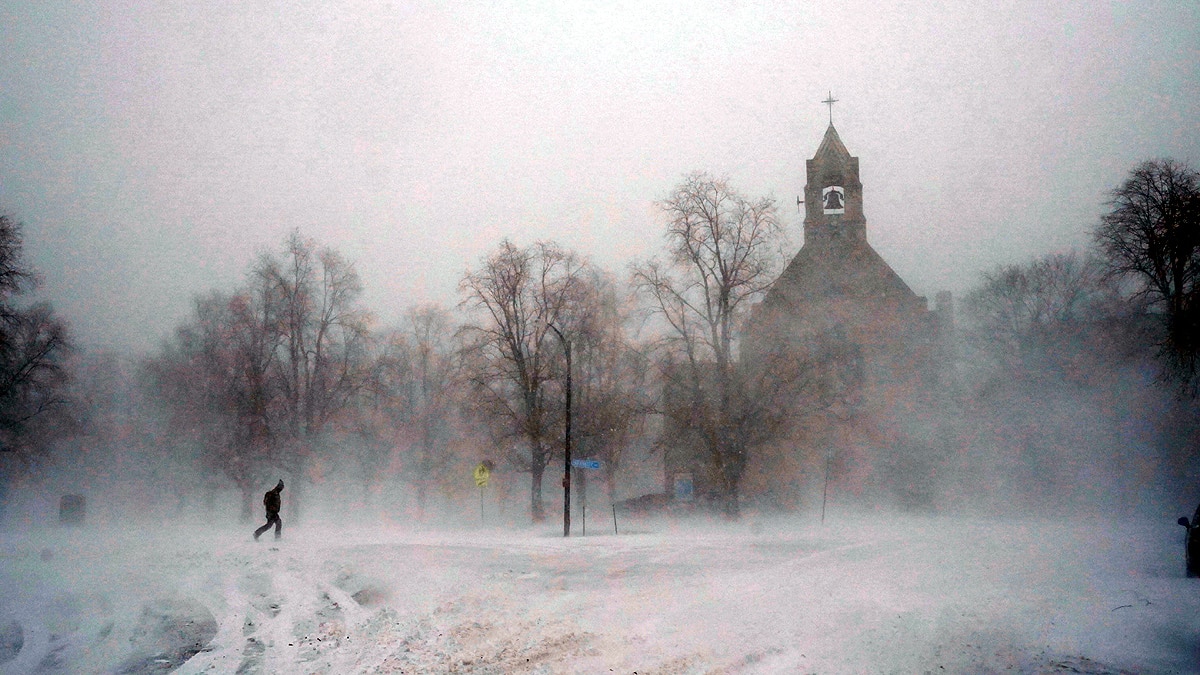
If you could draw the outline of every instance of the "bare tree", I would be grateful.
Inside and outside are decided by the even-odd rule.
[[[688,412],[684,424],[701,438],[720,484],[726,514],[736,518],[739,512],[739,483],[748,458],[749,441],[757,416],[750,405],[754,397],[747,387],[754,379],[738,372],[738,330],[751,306],[773,281],[781,259],[778,244],[783,233],[772,198],[748,199],[731,187],[726,180],[699,173],[688,175],[660,205],[667,218],[667,262],[652,260],[633,268],[633,284],[651,303],[653,311],[665,321],[666,334],[662,345],[667,351],[677,389],[688,404],[668,408]]]
[[[371,338],[366,379],[352,406],[347,424],[356,440],[351,446],[356,460],[358,477],[363,489],[365,502],[371,506],[373,492],[379,488],[385,474],[406,442],[406,431],[411,422],[412,412],[409,406],[410,392],[413,380],[411,348],[404,333],[399,330],[391,330]]]
[[[1062,377],[1064,368],[1074,352],[1085,347],[1083,331],[1099,317],[1098,310],[1105,297],[1100,278],[1100,271],[1094,261],[1084,259],[1074,253],[1047,255],[1024,265],[1004,265],[983,274],[981,283],[963,297],[964,332],[974,350],[998,369],[997,375],[1009,379],[1014,378]]]
[[[278,306],[271,312],[279,332],[278,349],[272,380],[278,388],[278,431],[284,465],[295,478],[305,479],[312,457],[319,452],[327,426],[336,415],[346,410],[356,393],[366,382],[366,350],[370,315],[358,302],[363,288],[353,265],[331,248],[318,248],[316,242],[293,231],[286,241],[282,259],[264,253],[252,271],[252,277],[271,290],[270,296]],[[294,518],[298,518],[303,481],[298,479],[287,492],[289,510]]]
[[[1102,219],[1095,236],[1107,275],[1132,283],[1135,298],[1143,300],[1155,315],[1162,318],[1163,337],[1160,341],[1160,353],[1168,372],[1194,397],[1200,382],[1197,376],[1200,368],[1200,174],[1186,164],[1166,159],[1139,163],[1122,186],[1111,192],[1110,211]]]
[[[415,441],[409,452],[408,478],[415,483],[419,514],[423,514],[427,507],[429,487],[439,481],[450,464],[452,459],[448,449],[456,408],[454,396],[454,333],[448,312],[440,307],[429,305],[414,308],[408,312],[405,323],[411,347],[413,382],[410,399],[412,436]]]
[[[507,239],[474,271],[468,272],[460,284],[462,306],[474,312],[473,320],[462,328],[463,346],[463,375],[472,389],[474,409],[491,422],[491,428],[508,450],[509,459],[522,470],[530,471],[531,516],[535,522],[543,522],[542,485],[544,472],[555,453],[557,426],[561,418],[560,399],[549,385],[555,380],[554,368],[563,350],[551,334],[551,324],[562,324],[583,313],[579,309],[590,269],[574,255],[553,243],[542,242],[520,249]],[[578,331],[571,325],[557,326],[570,339]],[[520,440],[523,447],[511,448],[510,440]]]
[[[147,381],[166,411],[168,437],[175,444],[193,448],[202,469],[219,472],[231,481],[241,494],[241,519],[250,519],[258,484],[275,462],[269,405],[272,392],[267,378],[273,359],[271,320],[267,314],[270,300],[245,292],[230,297],[217,292],[195,299],[194,316],[177,330],[173,341],[166,345],[162,353],[144,362]]]
[[[177,439],[191,439],[207,467],[224,473],[243,494],[243,514],[248,517],[260,481],[276,478],[265,474],[284,470],[303,480],[331,422],[347,409],[366,381],[369,314],[357,304],[362,287],[352,265],[337,253],[293,232],[286,241],[283,258],[263,253],[251,269],[245,286],[232,295],[214,293],[196,300],[194,316],[178,328],[174,339],[161,354],[146,363],[148,380],[167,406],[169,425]],[[305,482],[294,479],[288,492],[292,517],[298,516],[297,497]]]
[[[630,312],[618,296],[613,281],[605,275],[598,275],[593,284],[595,299],[583,308],[590,315],[580,318],[578,337],[574,346],[575,381],[578,395],[574,406],[574,425],[581,455],[600,460],[609,498],[615,497],[616,477],[621,465],[623,451],[641,430],[652,405],[647,394],[649,363],[647,357],[630,343],[626,329]]]
[[[27,462],[37,450],[44,449],[51,435],[50,427],[65,428],[51,423],[50,418],[67,414],[65,391],[68,377],[65,361],[73,351],[66,324],[56,317],[51,306],[45,302],[22,304],[19,297],[36,289],[40,278],[24,261],[21,225],[9,216],[0,214],[0,453],[9,453]]]
[[[418,513],[424,514],[428,504],[429,489],[441,480],[452,459],[448,448],[456,412],[453,383],[454,374],[453,331],[448,313],[440,307],[429,305],[409,309],[403,327],[389,332],[376,341],[376,352],[372,358],[369,377],[354,411],[355,429],[363,444],[359,452],[359,463],[365,489],[369,490],[392,460],[394,451],[399,451],[404,477],[415,486]]]

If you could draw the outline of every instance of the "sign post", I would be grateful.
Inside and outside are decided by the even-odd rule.
[[[490,477],[491,470],[495,465],[489,460],[485,460],[476,466],[473,472],[474,480],[480,491],[480,502],[481,524],[484,524],[484,490],[488,484]]]
[[[586,470],[595,469],[599,469],[601,465],[600,460],[588,459],[576,459],[571,462],[572,467],[575,468],[579,478],[579,496],[581,509],[582,525],[582,535],[586,537]]]

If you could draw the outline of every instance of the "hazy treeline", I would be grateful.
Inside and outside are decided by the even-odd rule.
[[[1198,451],[1195,353],[1199,327],[1193,315],[1200,299],[1200,189],[1194,169],[1170,160],[1143,162],[1110,195],[1107,213],[1093,231],[1094,246],[1086,252],[1054,254],[1021,264],[1002,265],[982,275],[980,282],[962,299],[955,424],[968,452],[950,459],[993,479],[991,485],[966,485],[998,500],[1013,499],[1033,511],[1059,511],[1067,505],[1082,504],[1104,513],[1159,512],[1199,501],[1200,455]]]
[[[69,391],[70,360],[74,350],[67,324],[55,314],[51,304],[30,298],[40,283],[40,278],[24,259],[22,225],[10,215],[0,213],[0,463],[0,506],[4,502],[15,479],[33,474],[45,467],[43,460],[58,441],[85,433],[82,423],[84,418]]]
[[[694,173],[660,202],[665,228],[663,252],[617,275],[550,241],[521,246],[505,239],[462,276],[456,307],[410,306],[399,325],[382,325],[361,300],[362,286],[353,264],[334,248],[292,232],[276,250],[260,253],[236,287],[199,292],[186,319],[155,353],[134,360],[72,352],[65,327],[47,305],[17,300],[37,279],[20,258],[20,228],[8,217],[0,230],[0,421],[5,491],[38,484],[60,491],[108,490],[131,508],[209,508],[234,492],[241,518],[257,517],[261,492],[281,477],[287,481],[285,519],[294,522],[308,503],[328,503],[335,514],[370,513],[417,519],[477,508],[469,469],[484,459],[495,462],[510,502],[522,501],[534,522],[546,517],[544,501],[560,490],[569,362],[574,454],[601,460],[606,494],[622,497],[623,468],[656,452],[662,428],[683,429],[715,469],[718,505],[730,516],[739,514],[741,477],[754,454],[852,395],[853,379],[834,377],[829,348],[791,359],[772,352],[742,353],[746,317],[789,259],[780,218],[772,199],[746,197],[724,179]],[[895,471],[900,505],[922,509],[1012,503],[1038,511],[1083,504],[1131,513],[1197,499],[1185,490],[1197,476],[1196,352],[1200,347],[1196,279],[1200,270],[1200,209],[1196,173],[1185,165],[1164,161],[1142,164],[1113,192],[1108,214],[1095,230],[1095,247],[990,269],[959,301],[949,373],[941,384],[936,415],[921,422]],[[645,490],[661,490],[661,477],[641,478]]]

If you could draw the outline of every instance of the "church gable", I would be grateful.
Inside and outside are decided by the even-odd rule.
[[[883,300],[905,306],[916,306],[925,304],[871,246],[864,244],[838,251],[822,250],[818,247],[803,247],[780,276],[768,293],[764,305],[783,303],[794,306],[838,297],[877,301]]]

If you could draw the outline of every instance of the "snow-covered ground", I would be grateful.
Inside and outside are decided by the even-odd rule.
[[[631,531],[617,536],[590,522],[589,536],[563,539],[553,525],[521,531],[488,530],[441,532],[320,526],[288,528],[282,541],[251,541],[247,528],[215,530],[169,522],[141,531],[82,528],[5,534],[0,549],[0,659],[3,672],[256,673],[775,673],[1200,672],[1200,581],[1182,577],[1182,529],[1175,524],[976,520],[879,516],[827,523],[750,518],[738,524],[666,519],[622,524]]]

